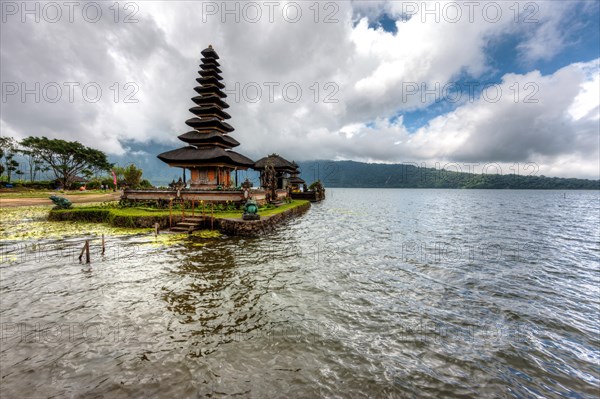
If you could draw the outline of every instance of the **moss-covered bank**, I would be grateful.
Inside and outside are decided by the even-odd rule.
[[[94,206],[83,206],[65,210],[51,210],[49,216],[50,221],[78,221],[100,223],[107,223],[115,227],[144,228],[154,227],[155,223],[159,223],[161,229],[168,228],[171,216],[173,226],[183,219],[181,210],[174,209],[170,215],[169,210],[148,208],[121,208]],[[259,212],[262,220],[256,221],[245,221],[241,219],[242,211],[229,211],[213,212],[213,228],[227,234],[234,235],[256,235],[273,229],[276,225],[289,218],[303,213],[310,208],[310,202],[305,200],[295,200],[290,203],[271,209],[266,209]],[[203,227],[210,227],[210,213],[203,213],[207,219]],[[193,216],[188,208],[185,212],[185,218]],[[203,216],[196,209],[194,216]]]
[[[296,205],[287,207],[276,213],[272,213],[268,216],[262,215],[260,220],[254,221],[244,221],[240,219],[221,218],[215,219],[215,228],[221,232],[228,235],[249,236],[259,235],[271,231],[283,222],[289,219],[300,215],[307,211],[311,205],[309,201],[299,200]]]
[[[134,208],[121,208],[83,207],[77,207],[72,209],[62,210],[51,210],[48,219],[52,221],[76,221],[102,223],[107,223],[113,226],[119,227],[138,228],[148,228],[153,227],[155,223],[159,223],[161,227],[169,226],[169,212],[162,210],[150,211],[150,210]],[[181,213],[174,212],[172,218],[173,224],[181,221]]]

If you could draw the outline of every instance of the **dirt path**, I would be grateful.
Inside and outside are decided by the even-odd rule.
[[[62,194],[58,194],[58,195],[67,199],[74,203],[87,203],[94,202],[115,201],[120,199],[121,193],[120,191],[103,194],[80,194],[76,195]],[[0,198],[0,208],[27,206],[52,205],[52,201],[48,198]],[[51,193],[47,196],[53,195]]]

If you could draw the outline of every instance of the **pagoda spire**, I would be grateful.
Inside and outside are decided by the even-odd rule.
[[[223,120],[230,119],[230,115],[222,110],[230,107],[223,99],[227,96],[222,90],[226,86],[220,81],[223,80],[218,69],[219,64],[217,61],[219,57],[215,50],[210,46],[202,51],[202,61],[201,68],[198,72],[201,77],[196,79],[200,86],[193,88],[199,95],[191,99],[198,105],[189,109],[196,117],[187,120],[186,124],[200,132],[212,132],[216,131],[220,133],[225,134],[232,132],[234,128]]]
[[[230,107],[225,100],[227,96],[223,91],[225,87],[221,73],[218,55],[211,44],[201,52],[202,57],[199,71],[199,76],[196,80],[199,85],[193,88],[198,95],[191,98],[195,105],[188,110],[195,116],[185,122],[192,130],[177,137],[190,146],[159,154],[158,158],[172,166],[188,168],[192,170],[192,187],[207,188],[230,184],[228,173],[236,169],[246,169],[255,163],[249,158],[230,150],[241,143],[227,135],[235,130],[228,122],[224,122],[232,117],[225,110]]]

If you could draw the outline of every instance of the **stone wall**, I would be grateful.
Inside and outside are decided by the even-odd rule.
[[[224,234],[238,236],[257,236],[273,230],[279,225],[289,219],[304,214],[310,207],[310,202],[271,216],[261,217],[261,220],[253,221],[245,221],[237,219],[215,219],[214,224],[215,228]]]
[[[175,190],[137,190],[125,189],[121,198],[125,200],[134,201],[157,201],[155,200],[165,201],[182,199],[186,201],[202,201],[220,203],[225,203],[229,202],[243,204],[246,200],[244,197],[243,191],[239,190],[230,191],[226,190],[193,190],[189,189],[177,191]],[[261,189],[257,189],[250,191],[250,197],[255,200],[261,205],[266,203],[266,191]],[[281,189],[278,193],[278,198],[283,199],[287,196],[287,191]]]

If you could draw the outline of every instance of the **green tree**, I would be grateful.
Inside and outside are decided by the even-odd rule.
[[[0,159],[2,159],[4,164],[3,167],[3,172],[6,172],[8,181],[9,184],[11,181],[12,173],[18,170],[19,163],[13,159],[17,151],[17,141],[12,137],[6,136],[4,137],[0,137]]]
[[[13,171],[14,172],[18,172],[19,170],[19,163],[12,158],[14,158],[14,154],[10,154],[5,156],[6,169],[8,181],[8,183],[11,183],[11,179]]]
[[[45,163],[41,157],[40,150],[36,148],[29,149],[23,148],[18,151],[25,157],[29,170],[30,183],[36,180],[38,172],[45,172],[49,170],[48,166]]]
[[[70,188],[75,178],[80,174],[87,174],[92,169],[109,170],[112,166],[108,161],[105,153],[101,151],[85,146],[78,142],[71,142],[58,139],[49,139],[45,137],[28,137],[21,142],[21,145],[30,151],[36,151],[42,161],[47,164],[63,187],[67,189]]]
[[[123,180],[125,184],[131,188],[138,188],[141,186],[143,170],[136,167],[133,163],[125,167],[117,167],[113,168],[117,177],[119,181]]]

